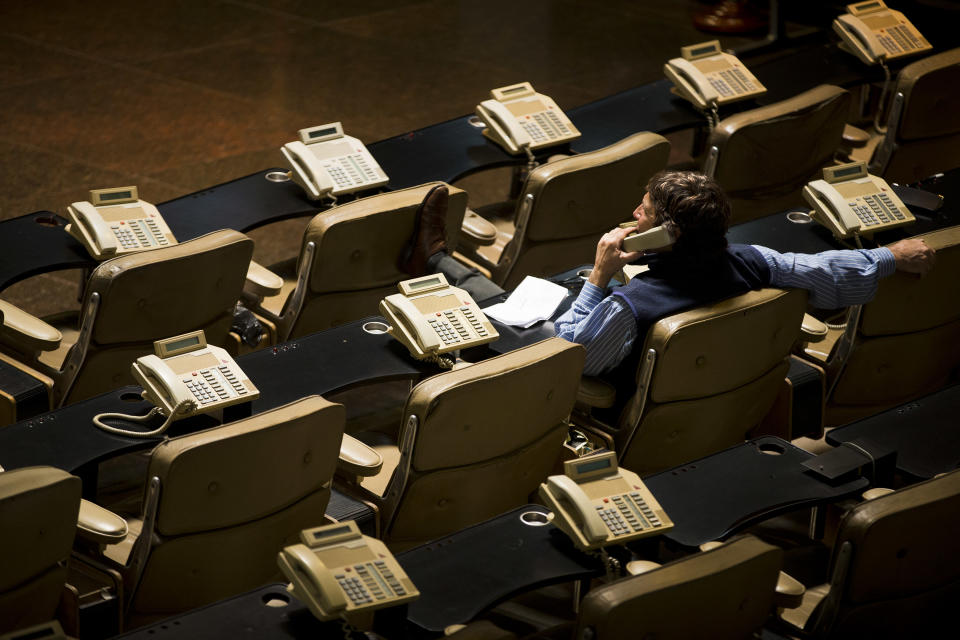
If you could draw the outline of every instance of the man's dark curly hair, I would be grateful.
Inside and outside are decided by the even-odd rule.
[[[689,253],[706,258],[711,257],[723,251],[727,245],[726,234],[730,218],[730,203],[720,186],[712,179],[701,173],[690,171],[661,171],[653,176],[647,184],[647,189],[654,207],[656,223],[665,225],[675,235],[674,253]]]

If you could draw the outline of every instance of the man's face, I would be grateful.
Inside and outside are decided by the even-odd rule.
[[[643,232],[653,228],[656,224],[656,214],[649,193],[646,193],[641,202],[634,211],[633,216],[637,222],[637,232]]]

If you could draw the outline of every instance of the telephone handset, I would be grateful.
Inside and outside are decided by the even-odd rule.
[[[674,239],[665,226],[656,226],[646,231],[629,235],[623,240],[623,250],[628,252],[645,251],[664,248],[674,244]],[[620,228],[627,228],[636,226],[635,220],[619,224]]]
[[[416,359],[426,359],[456,350],[485,344],[498,338],[499,334],[467,292],[449,285],[443,274],[438,273],[398,283],[399,293],[388,296],[380,302],[380,311],[390,323],[389,333],[405,345]]]
[[[681,48],[681,57],[671,59],[664,66],[664,74],[675,84],[675,93],[702,109],[707,109],[764,94],[767,90],[738,58],[721,50],[719,41],[715,40]]]
[[[823,168],[823,179],[812,181],[803,188],[803,197],[814,209],[813,218],[828,227],[837,238],[846,238],[855,234],[870,233],[906,225],[914,222],[915,218],[889,185],[880,177],[868,174],[865,162],[856,162]]]
[[[285,144],[281,150],[291,170],[293,180],[303,188],[311,199],[318,200],[328,193],[335,196],[380,186],[388,182],[388,177],[361,141],[344,133],[340,122],[326,124],[299,130],[300,140]]]
[[[578,139],[581,135],[579,131],[551,98],[535,92],[529,81],[491,90],[492,99],[485,100],[476,106],[476,113],[487,126],[481,133],[513,155],[524,153],[524,148],[533,151]]]
[[[103,260],[123,254],[177,244],[176,239],[155,206],[139,199],[136,185],[118,188],[90,190],[90,201],[75,202],[67,207],[69,222],[64,229],[82,243],[94,259]]]
[[[622,544],[636,539],[660,534],[672,529],[674,525],[655,498],[635,473],[619,467],[614,451],[607,451],[563,462],[565,475],[548,476],[547,482],[540,485],[539,494],[547,507],[551,509],[553,523],[568,535],[579,548],[586,550],[595,549],[611,544]]]
[[[888,8],[882,0],[870,0],[847,5],[847,13],[836,18],[833,23],[833,29],[841,38],[846,49],[867,64],[872,64],[918,53],[933,49],[930,44],[901,12]]]
[[[301,543],[286,547],[278,553],[278,566],[290,582],[288,591],[308,606],[313,614],[320,620],[329,620],[361,610],[373,610],[407,603],[419,597],[419,592],[383,542],[361,534],[354,520],[303,530],[300,535]]]
[[[258,390],[224,349],[206,343],[204,332],[200,330],[154,342],[155,353],[138,358],[131,366],[131,372],[144,389],[144,397],[160,408],[165,415],[179,419],[199,412],[203,413],[259,398]]]

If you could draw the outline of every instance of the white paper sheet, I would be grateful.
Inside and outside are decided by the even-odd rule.
[[[527,275],[506,301],[483,309],[487,316],[507,325],[525,328],[551,317],[569,292],[566,288],[546,280]]]

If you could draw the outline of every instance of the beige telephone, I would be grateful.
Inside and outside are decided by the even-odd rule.
[[[388,177],[361,141],[344,133],[340,122],[326,124],[299,130],[300,140],[284,144],[281,151],[291,169],[292,179],[303,188],[311,199],[317,200],[328,194],[339,195],[380,186],[388,182]]]
[[[673,523],[636,473],[618,467],[615,453],[610,450],[563,462],[565,475],[548,476],[547,482],[540,485],[539,494],[547,507],[551,509],[553,523],[567,534],[577,546],[585,550],[595,549],[611,544],[621,544],[640,538],[661,534],[673,528]]]
[[[464,348],[485,344],[498,338],[499,334],[467,292],[449,285],[443,274],[439,273],[401,282],[398,286],[400,293],[388,296],[380,302],[380,311],[390,323],[389,333],[404,344],[415,358],[424,359]]]
[[[525,147],[529,152],[578,139],[582,135],[565,114],[549,96],[536,93],[529,81],[491,90],[492,99],[485,100],[476,106],[476,113],[487,126],[482,133],[509,153],[516,155],[524,152]]]
[[[154,342],[155,354],[139,357],[131,366],[131,372],[144,389],[144,397],[162,410],[165,415],[182,418],[198,412],[209,412],[242,402],[253,400],[259,397],[259,392],[226,351],[219,347],[207,344],[203,330],[193,332]]]
[[[90,201],[75,202],[67,207],[69,222],[64,229],[82,243],[94,259],[103,260],[123,254],[177,244],[177,241],[155,206],[139,199],[136,185],[117,188],[90,190]]]
[[[623,250],[628,252],[645,251],[664,248],[673,244],[675,240],[670,232],[663,226],[656,226],[644,232],[636,233],[627,236],[623,242]],[[618,225],[622,228],[628,228],[636,226],[636,221],[630,221]]]
[[[914,216],[890,187],[882,178],[868,174],[865,162],[855,162],[823,168],[823,179],[810,182],[803,189],[803,198],[814,208],[813,217],[832,231],[837,238],[846,238],[855,234],[870,233],[906,225],[916,221]]]
[[[681,48],[681,57],[671,59],[664,66],[664,73],[675,85],[674,92],[703,110],[764,94],[767,90],[738,58],[721,50],[719,41],[715,40]]]
[[[289,581],[288,591],[308,606],[313,614],[320,620],[329,620],[361,610],[373,610],[407,603],[419,597],[419,592],[383,542],[361,534],[354,520],[303,530],[300,536],[302,543],[285,547],[278,555],[278,565]]]
[[[842,39],[843,47],[867,64],[873,64],[914,54],[933,49],[930,44],[901,12],[888,8],[882,0],[870,0],[847,5],[847,13],[836,18],[833,23],[833,29]]]

